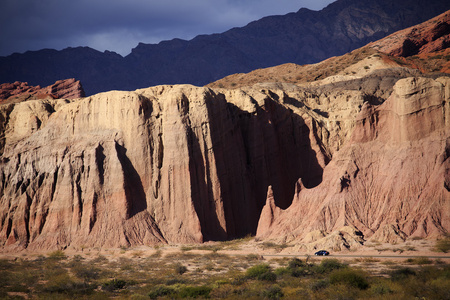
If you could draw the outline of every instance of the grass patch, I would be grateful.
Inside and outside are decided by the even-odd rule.
[[[282,244],[278,244],[271,242],[264,242],[261,244],[263,249],[274,249],[279,252],[288,247],[289,247],[288,245],[284,243]]]
[[[414,258],[409,258],[405,261],[409,264],[417,265],[421,265],[432,264],[433,262],[433,261],[426,257],[418,257]]]
[[[450,238],[448,237],[446,237],[442,239],[436,241],[435,247],[435,251],[439,252],[448,253],[450,250]]]
[[[67,257],[64,252],[65,251],[59,250],[55,250],[57,251],[54,251],[48,254],[48,258],[56,260],[60,260],[68,258]]]
[[[362,257],[358,258],[355,258],[354,261],[356,263],[376,263],[380,261],[379,259],[371,257]]]

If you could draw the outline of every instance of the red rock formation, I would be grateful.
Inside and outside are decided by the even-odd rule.
[[[331,162],[324,169],[323,182],[317,187],[310,189],[302,188],[300,180],[291,206],[284,211],[274,207],[272,198],[268,197],[258,226],[257,237],[264,239],[275,239],[291,242],[312,243],[307,234],[318,230],[331,237],[343,227],[348,226],[363,234],[366,239],[370,238],[382,241],[404,240],[407,236],[434,237],[447,233],[450,228],[450,194],[448,177],[450,166],[450,126],[449,119],[450,81],[447,77],[436,80],[421,78],[400,79],[396,84],[393,93],[383,105],[372,106],[366,103],[358,117],[350,141],[334,154]],[[321,240],[322,245],[335,245],[325,238]]]
[[[9,98],[17,98],[21,96],[24,99],[30,99],[31,96],[35,96],[31,99],[42,99],[48,97],[55,99],[59,98],[72,99],[80,98],[86,96],[80,82],[72,78],[73,79],[60,80],[56,82],[52,85],[42,88],[39,86],[28,86],[28,83],[20,82],[9,83],[5,83],[0,85],[0,101],[5,100]]]
[[[446,49],[450,46],[450,11],[448,11],[430,20],[423,23],[397,32],[387,37],[372,43],[369,46],[376,49],[381,52],[387,53],[394,56],[408,57],[414,55],[431,53]]]

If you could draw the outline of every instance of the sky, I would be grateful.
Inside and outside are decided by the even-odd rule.
[[[15,52],[22,53],[28,50],[37,50],[48,48],[60,50],[69,47],[87,46],[100,51],[110,50],[125,56],[140,42],[148,44],[178,38],[189,40],[200,34],[220,33],[232,28],[245,26],[250,22],[271,15],[281,15],[297,11],[303,7],[313,10],[320,10],[335,0],[145,0],[0,0],[0,56],[6,56]]]

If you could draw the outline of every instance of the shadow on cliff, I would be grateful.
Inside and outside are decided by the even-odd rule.
[[[126,154],[127,150],[126,148],[116,143],[115,146],[118,158],[122,167],[124,178],[124,188],[126,197],[127,207],[126,206],[127,214],[126,213],[127,218],[131,218],[138,213],[147,209],[146,193],[145,193],[141,179],[138,173],[134,167],[132,163]]]
[[[205,186],[196,187],[194,203],[202,228],[205,240],[219,240],[242,237],[251,234],[255,234],[261,211],[265,204],[268,187],[272,186],[276,205],[284,209],[291,205],[294,194],[295,184],[300,177],[306,188],[312,188],[321,183],[323,170],[317,159],[317,154],[312,148],[310,138],[310,130],[302,118],[283,106],[270,96],[266,98],[263,106],[259,106],[256,101],[252,99],[256,107],[256,112],[250,113],[226,101],[224,95],[220,94],[206,102],[211,121],[209,130],[214,150],[205,154],[206,162],[201,156],[199,140],[192,138],[194,156],[191,177],[206,178]],[[220,195],[221,203],[215,203],[213,197],[213,188],[210,181],[208,155],[214,155],[215,166],[220,186]],[[226,105],[226,119],[216,112],[219,105]],[[217,214],[216,205],[223,205],[225,223]],[[205,164],[204,171],[198,164]],[[227,224],[224,229],[220,224]]]

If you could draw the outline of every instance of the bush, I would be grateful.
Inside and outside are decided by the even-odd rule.
[[[76,282],[71,279],[67,274],[61,274],[51,278],[51,280],[43,286],[43,291],[50,293],[69,294],[67,295],[76,294],[89,294],[93,292],[96,286],[81,282]]]
[[[291,260],[288,263],[288,267],[289,269],[293,269],[301,267],[306,266],[304,262],[303,262],[299,259],[297,258],[295,258]]]
[[[282,276],[288,274],[286,275],[290,275],[290,269],[289,269],[285,267],[282,267],[275,269],[275,271],[274,271],[277,276]]]
[[[246,274],[247,277],[253,279],[263,280],[268,281],[275,281],[276,279],[276,274],[272,272],[271,267],[267,264],[259,264],[254,266],[247,269]]]
[[[406,261],[407,263],[419,265],[430,264],[434,263],[433,262],[433,261],[426,257],[418,257],[414,258],[408,258]]]
[[[284,295],[281,288],[280,287],[275,285],[268,288],[267,290],[263,292],[263,296],[266,298],[271,299],[279,299],[283,297]]]
[[[325,259],[321,261],[321,262],[316,268],[316,272],[322,274],[326,273],[330,273],[331,271],[340,269],[345,268],[348,266],[344,264],[339,262],[337,259]]]
[[[199,298],[197,297],[209,298],[209,295],[212,289],[210,287],[204,286],[183,286],[185,287],[181,287],[178,293],[178,295],[182,298]]]
[[[171,285],[182,284],[186,283],[186,281],[182,279],[178,278],[171,278],[167,280],[165,284],[170,286]]]
[[[125,287],[127,284],[128,283],[124,280],[118,279],[113,279],[109,281],[102,284],[102,289],[108,291],[113,291],[125,288]]]
[[[329,279],[331,284],[343,284],[360,289],[366,289],[370,286],[367,280],[365,275],[360,271],[349,269],[339,269],[341,270],[336,270],[331,273]]]
[[[370,290],[373,295],[383,295],[392,294],[393,292],[393,290],[387,285],[382,283],[378,283],[380,284],[373,285]]]
[[[241,285],[245,283],[247,279],[247,277],[243,275],[240,274],[234,277],[233,278],[231,282],[232,285]]]
[[[181,275],[187,272],[187,267],[184,266],[180,264],[176,264],[178,265],[175,265],[175,273]]]
[[[277,275],[271,271],[269,271],[267,272],[262,274],[257,277],[258,280],[269,281],[276,281],[277,277]]]
[[[314,281],[310,283],[310,288],[311,290],[316,292],[326,288],[330,285],[328,284],[330,284],[328,280],[324,279],[316,281]]]
[[[89,281],[98,279],[99,277],[100,270],[94,267],[80,265],[73,268],[72,267],[72,272],[79,278],[84,280],[85,281]]]
[[[247,269],[246,272],[246,276],[253,279],[267,272],[270,272],[271,270],[270,266],[267,264],[259,264],[257,265],[256,265]]]
[[[405,267],[406,268],[400,268],[391,272],[390,273],[391,279],[394,280],[401,280],[406,278],[410,276],[415,276],[416,274],[417,273],[413,270]]]
[[[59,260],[66,259],[67,257],[64,252],[65,251],[59,250],[55,250],[57,251],[54,251],[48,254],[48,257],[51,259]]]
[[[167,296],[175,294],[175,292],[174,288],[165,286],[163,285],[159,285],[161,286],[157,286],[147,295],[152,299],[156,299],[159,297]]]
[[[446,253],[450,251],[450,240],[449,238],[445,238],[443,239],[437,240],[435,246],[436,251],[441,252],[442,252]]]

